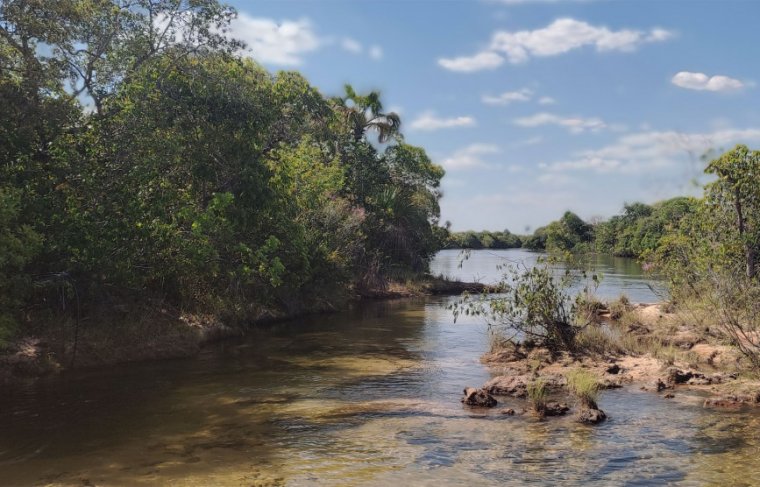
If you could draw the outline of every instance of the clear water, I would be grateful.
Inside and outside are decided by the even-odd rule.
[[[284,323],[251,332],[247,337],[220,343],[194,358],[144,363],[73,373],[0,393],[0,485],[375,485],[661,485],[760,485],[760,415],[752,411],[716,413],[701,407],[701,398],[680,394],[670,401],[632,388],[604,392],[599,403],[611,419],[597,428],[578,425],[569,418],[534,419],[500,414],[500,407],[523,408],[520,400],[502,401],[496,410],[471,410],[458,403],[463,386],[483,384],[491,375],[477,360],[489,342],[482,322],[469,321],[454,323],[445,307],[453,297],[366,303],[342,313]],[[622,266],[619,276],[620,288],[639,289],[640,272],[627,277]],[[496,263],[490,253],[476,254],[468,261],[485,270]],[[445,268],[448,255],[441,255],[435,265]]]

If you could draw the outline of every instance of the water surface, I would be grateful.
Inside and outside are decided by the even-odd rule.
[[[284,323],[208,348],[199,357],[128,365],[74,373],[1,392],[0,397],[0,485],[392,485],[656,485],[757,485],[760,481],[760,416],[752,411],[716,413],[701,408],[701,398],[679,394],[674,401],[630,388],[604,392],[599,403],[611,418],[599,427],[585,427],[565,417],[542,421],[499,413],[502,407],[523,408],[519,400],[503,400],[495,410],[481,411],[464,408],[458,401],[464,385],[480,385],[492,375],[477,360],[489,345],[485,327],[476,320],[454,323],[446,307],[453,297],[366,303],[345,312]],[[640,270],[627,276],[625,265],[617,267],[618,293],[642,288]],[[484,272],[496,262],[489,252],[475,254],[468,262]],[[445,270],[450,256],[444,252],[434,266]],[[467,265],[460,272],[473,272]]]

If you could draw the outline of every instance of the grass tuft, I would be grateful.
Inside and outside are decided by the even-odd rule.
[[[586,408],[597,409],[597,399],[600,386],[596,376],[592,373],[585,369],[578,368],[570,371],[566,374],[567,386],[570,392],[576,396],[580,402],[582,406]]]
[[[538,378],[527,385],[527,391],[528,399],[534,412],[541,417],[545,415],[548,392],[546,382],[544,378]]]

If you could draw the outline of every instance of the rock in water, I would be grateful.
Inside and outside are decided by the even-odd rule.
[[[580,411],[578,418],[578,422],[586,424],[598,424],[606,419],[606,414],[602,410],[596,409],[585,408]]]
[[[545,407],[545,411],[544,412],[545,416],[563,416],[568,412],[570,408],[566,404],[562,403],[552,402],[548,402]]]
[[[485,390],[468,387],[464,389],[464,396],[461,401],[465,404],[470,406],[485,407],[491,408],[497,405],[497,401],[487,392]]]

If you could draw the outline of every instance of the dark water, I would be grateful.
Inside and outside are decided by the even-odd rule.
[[[584,427],[565,417],[545,421],[502,415],[498,410],[470,411],[458,402],[464,385],[479,385],[491,376],[477,361],[489,343],[483,324],[474,321],[454,323],[445,307],[450,297],[365,304],[343,313],[280,324],[216,346],[194,358],[146,363],[77,373],[41,381],[24,388],[2,391],[0,398],[0,485],[544,485],[760,485],[760,416],[751,412],[716,413],[702,408],[700,398],[679,394],[674,401],[633,389],[606,391],[599,402],[611,419],[599,427]],[[616,279],[634,300],[633,289],[642,289],[640,272],[627,277],[622,266]],[[486,270],[494,258],[483,252],[468,261]],[[519,400],[501,402],[499,407],[523,407]],[[448,256],[443,254],[435,265],[446,268]]]

